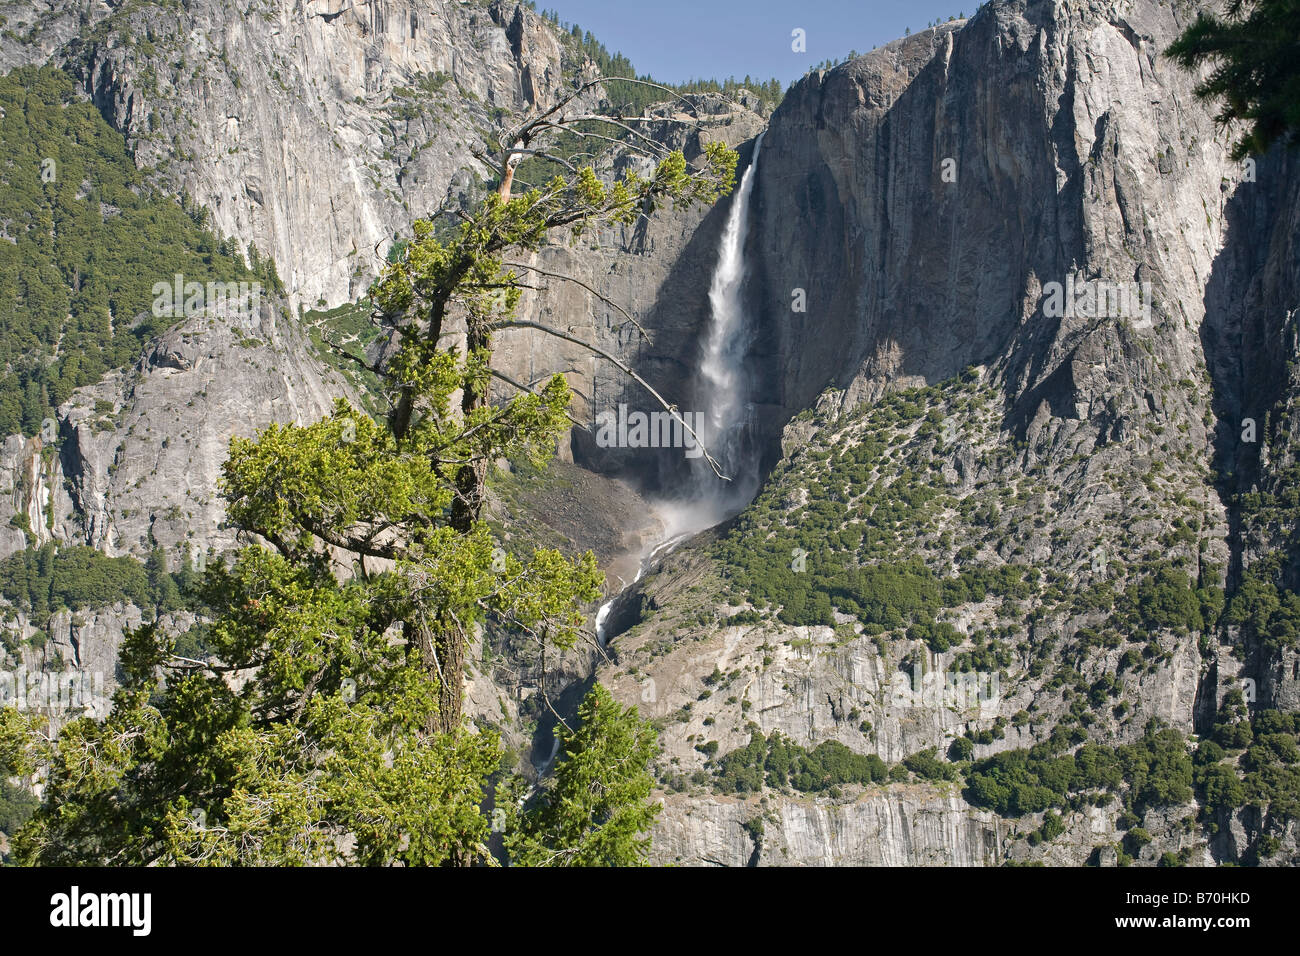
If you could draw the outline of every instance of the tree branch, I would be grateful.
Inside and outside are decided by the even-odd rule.
[[[522,391],[526,392],[538,397],[541,397],[539,393],[531,387],[515,381],[511,378],[495,369],[488,368],[491,375]],[[577,427],[589,432],[589,428],[571,415],[566,409],[564,413],[566,417]]]
[[[516,151],[515,147],[528,142],[537,129],[558,125],[549,119],[559,114],[558,126],[562,129],[575,120],[563,116],[563,110],[571,103],[588,90],[612,82],[620,82],[658,89],[670,94],[673,100],[685,105],[690,115],[698,122],[699,118],[698,109],[694,103],[677,91],[652,81],[618,77],[599,77],[581,84],[551,107],[536,115],[528,118],[510,130],[505,130],[498,138],[498,143],[503,154],[507,156]],[[611,118],[595,114],[592,118],[607,120]],[[654,121],[659,118],[647,117],[643,121]]]
[[[550,278],[554,278],[571,282],[579,286],[618,312],[634,325],[648,344],[653,344],[651,336],[627,310],[589,285],[570,275],[548,271],[535,266],[517,262],[505,261],[503,265],[510,268],[522,268]]]
[[[540,323],[517,319],[495,323],[491,327],[494,331],[503,328],[531,328],[573,343],[587,349],[609,361],[647,390],[663,409],[671,414],[695,440],[705,459],[718,477],[725,481],[731,481],[729,477],[723,474],[718,463],[711,455],[698,435],[682,417],[675,407],[669,403],[642,377],[614,355],[596,346]]]

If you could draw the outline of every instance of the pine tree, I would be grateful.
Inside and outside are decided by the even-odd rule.
[[[524,813],[514,812],[514,826],[505,841],[513,865],[535,866],[643,865],[650,846],[648,834],[661,807],[648,799],[655,783],[647,767],[660,750],[653,729],[639,718],[635,707],[625,709],[599,684],[586,697],[579,711],[580,726],[561,734],[564,756],[550,785]]]
[[[1276,142],[1294,141],[1300,131],[1300,4],[1293,0],[1230,0],[1223,16],[1200,10],[1196,19],[1165,52],[1188,70],[1210,65],[1210,74],[1196,86],[1196,95],[1204,101],[1221,103],[1216,118],[1223,125],[1239,121],[1249,124],[1249,129],[1234,145],[1232,156],[1237,161],[1252,153],[1263,153]]]

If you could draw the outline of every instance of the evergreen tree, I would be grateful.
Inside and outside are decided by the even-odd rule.
[[[1300,4],[1294,0],[1229,0],[1223,16],[1204,10],[1165,53],[1188,70],[1210,65],[1211,73],[1195,88],[1198,98],[1221,103],[1216,119],[1223,125],[1237,121],[1249,123],[1249,130],[1234,145],[1233,158],[1239,161],[1252,153],[1264,153],[1274,142],[1293,141],[1300,130]]]
[[[579,711],[580,726],[560,734],[564,755],[551,783],[525,812],[512,814],[514,824],[505,840],[513,864],[531,866],[643,865],[650,845],[648,833],[661,807],[648,799],[655,783],[647,767],[660,750],[652,727],[639,718],[635,707],[625,709],[599,684],[586,697]]]

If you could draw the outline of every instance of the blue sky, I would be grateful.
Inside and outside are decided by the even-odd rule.
[[[592,33],[612,53],[623,52],[641,73],[649,73],[662,81],[681,82],[694,78],[756,77],[766,80],[774,76],[786,83],[802,76],[806,70],[827,59],[839,60],[852,50],[862,53],[903,35],[906,27],[917,33],[930,21],[975,11],[979,0],[637,0],[537,0],[537,8],[557,11],[562,21],[576,23]],[[798,27],[806,33],[806,53],[792,52],[791,32]]]

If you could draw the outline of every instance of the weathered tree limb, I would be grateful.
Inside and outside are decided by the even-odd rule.
[[[695,440],[702,452],[703,456],[717,476],[724,481],[730,481],[730,477],[723,474],[718,463],[708,451],[700,437],[684,419],[673,405],[665,400],[646,380],[615,356],[596,346],[540,323],[517,319],[493,323],[492,329],[511,328],[531,328],[573,343],[587,349],[609,361],[647,390],[663,409],[671,414]]]

